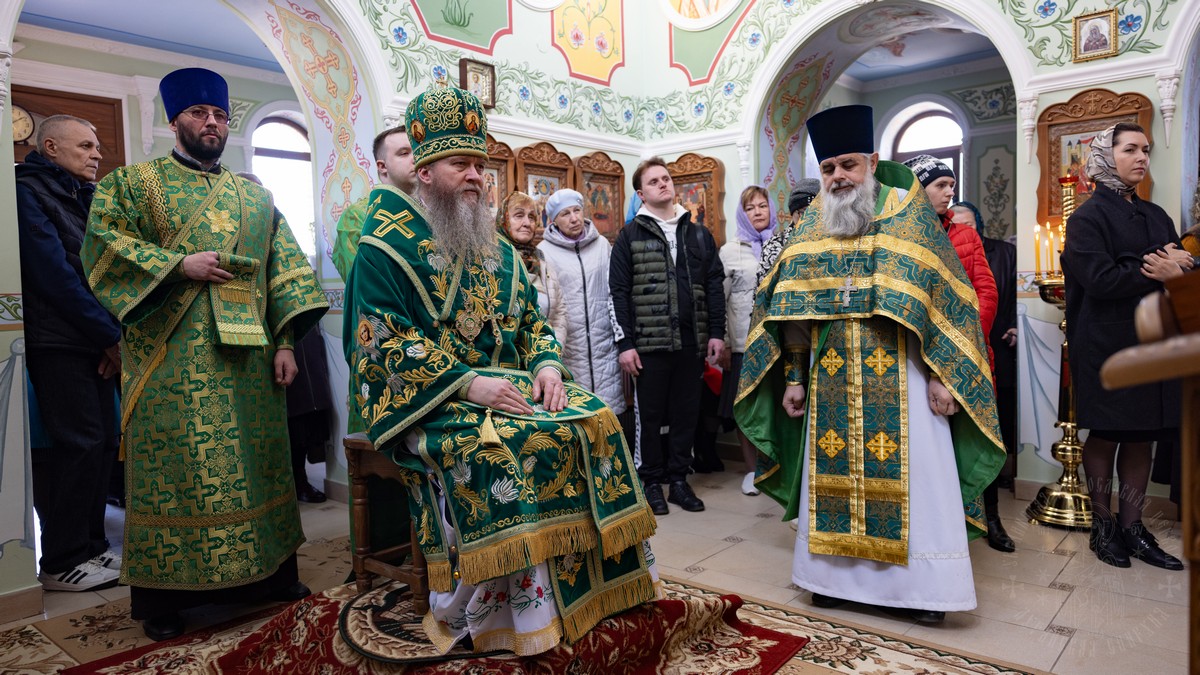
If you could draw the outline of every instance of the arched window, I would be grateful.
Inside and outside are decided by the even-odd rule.
[[[252,134],[253,155],[252,170],[272,193],[277,208],[282,212],[302,249],[311,259],[316,251],[314,220],[313,179],[311,167],[311,149],[306,130],[300,123],[283,116],[271,116],[262,120]]]
[[[962,163],[963,130],[953,116],[943,110],[933,110],[915,115],[902,126],[896,135],[891,150],[895,161],[902,162],[921,154],[931,155],[950,166],[957,177],[956,197],[961,199],[963,182]]]

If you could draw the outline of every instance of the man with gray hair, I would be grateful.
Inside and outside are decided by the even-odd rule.
[[[28,372],[51,446],[31,450],[34,505],[40,518],[42,551],[39,579],[46,590],[88,591],[116,584],[122,559],[110,550],[104,531],[105,505],[118,435],[114,409],[120,363],[120,323],[94,298],[84,275],[80,253],[101,156],[95,128],[89,121],[69,115],[53,115],[42,122],[36,140],[37,146],[16,169],[16,190]]]
[[[908,609],[918,622],[942,622],[945,611],[966,611],[976,606],[967,540],[986,532],[979,496],[1004,462],[987,354],[978,318],[976,295],[918,180],[906,166],[879,160],[873,145],[872,110],[864,105],[826,109],[806,121],[822,174],[822,190],[791,236],[786,249],[758,291],[758,324],[749,333],[735,410],[736,421],[760,452],[756,486],[785,506],[785,519],[800,517],[791,579],[812,593],[812,604],[828,609],[848,601]]]

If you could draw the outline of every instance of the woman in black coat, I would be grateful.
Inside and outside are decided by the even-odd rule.
[[[1083,448],[1083,464],[1093,508],[1093,522],[1090,546],[1102,563],[1129,568],[1131,555],[1160,568],[1182,570],[1182,562],[1164,552],[1140,520],[1151,467],[1151,443],[1178,437],[1180,391],[1177,383],[1152,384],[1107,392],[1100,384],[1099,371],[1107,357],[1137,342],[1134,324],[1134,309],[1143,296],[1163,288],[1163,282],[1191,270],[1192,258],[1179,248],[1179,238],[1173,223],[1162,208],[1136,197],[1135,188],[1148,172],[1149,143],[1142,127],[1122,122],[1098,134],[1092,142],[1086,173],[1096,182],[1095,194],[1068,219],[1066,243],[1061,259],[1065,277],[1067,333],[1078,425],[1090,431]],[[1121,486],[1119,522],[1115,521],[1110,508],[1114,460]]]

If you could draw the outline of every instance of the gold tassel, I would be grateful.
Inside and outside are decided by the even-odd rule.
[[[565,635],[568,643],[575,643],[602,620],[607,617],[646,602],[655,600],[655,590],[652,578],[648,572],[642,570],[631,578],[607,587],[591,594],[577,605],[578,609],[570,609],[564,613],[563,619]]]
[[[463,583],[478,584],[489,579],[513,573],[540,563],[554,556],[585,552],[596,548],[598,541],[595,527],[590,521],[565,524],[555,527],[544,527],[538,531],[505,538],[473,551],[459,551],[458,568]]]
[[[480,438],[481,442],[485,448],[499,448],[504,446],[495,428],[492,418],[492,409],[486,411],[485,419],[480,427]]]
[[[620,519],[602,526],[600,534],[600,543],[602,552],[606,558],[611,558],[623,551],[650,538],[656,532],[656,519],[648,509],[642,508],[634,508],[628,515]]]
[[[453,589],[453,582],[451,568],[449,561],[427,561],[427,573],[430,589],[434,591],[443,592],[451,592]]]

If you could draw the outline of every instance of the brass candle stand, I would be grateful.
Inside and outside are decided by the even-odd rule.
[[[1066,318],[1058,324],[1064,335],[1061,347],[1058,419],[1055,426],[1063,431],[1062,439],[1052,445],[1052,456],[1063,465],[1063,472],[1056,483],[1043,486],[1036,497],[1026,509],[1026,515],[1032,522],[1076,529],[1091,529],[1092,511],[1090,497],[1079,476],[1078,470],[1082,462],[1082,446],[1078,439],[1074,390],[1069,365],[1069,346],[1066,334]],[[1051,270],[1045,274],[1039,274],[1034,281],[1042,300],[1062,310],[1065,306],[1065,288],[1063,272]],[[1063,224],[1074,209],[1075,178],[1061,178],[1063,194]],[[1064,236],[1066,229],[1060,229]]]

